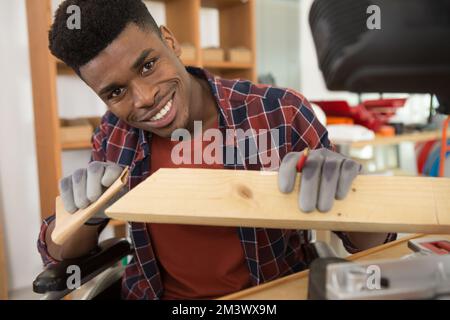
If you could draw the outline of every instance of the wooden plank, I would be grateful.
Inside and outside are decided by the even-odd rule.
[[[56,87],[56,64],[55,60],[51,55],[48,49],[48,31],[51,21],[51,0],[38,1],[32,0],[26,0],[29,41],[30,63],[32,81],[32,85],[34,112],[35,134],[40,196],[40,205],[41,217],[44,218],[54,213],[55,207],[54,199],[58,194],[58,187],[57,183],[61,176],[61,163],[60,154],[61,150],[58,111],[57,110]]]
[[[258,286],[252,287],[223,297],[218,300],[234,300],[238,299],[245,300],[264,300],[273,299],[277,300],[281,299],[288,300],[303,300],[307,299],[308,280],[309,271],[305,270]],[[408,236],[395,241],[366,250],[350,256],[347,259],[351,261],[366,261],[386,259],[397,259],[412,252],[407,246],[408,240],[417,238],[428,237],[436,237],[450,239],[450,235],[426,235],[417,234]]]
[[[380,232],[429,233],[450,233],[450,203],[447,199],[450,189],[450,179],[442,178],[408,177],[359,176],[355,179],[352,190],[344,200],[336,201],[331,211],[326,213],[314,212],[306,214],[298,210],[297,203],[300,178],[298,174],[295,191],[289,194],[282,194],[277,189],[277,172],[265,173],[255,171],[200,169],[161,169],[122,198],[106,211],[109,216],[119,220],[146,222],[228,226],[251,226],[255,227],[353,231]]]

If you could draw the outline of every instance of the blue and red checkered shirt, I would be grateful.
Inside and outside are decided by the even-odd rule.
[[[317,119],[308,101],[300,94],[292,90],[256,84],[242,80],[228,80],[213,76],[203,69],[188,67],[187,71],[196,76],[206,79],[217,102],[220,130],[235,129],[249,130],[278,129],[280,142],[269,152],[276,152],[280,161],[288,152],[301,151],[307,147],[311,149],[322,148],[334,149],[328,138],[327,132]],[[309,242],[311,237],[309,230],[289,230],[240,227],[238,233],[243,247],[252,285],[257,285],[305,269],[306,266],[303,253],[303,246]],[[131,174],[128,185],[130,190],[149,176],[151,159],[150,146],[152,137],[151,133],[130,126],[107,111],[93,137],[92,161],[111,161],[123,166],[129,166]],[[122,298],[127,299],[160,299],[164,290],[157,261],[145,223],[130,223],[132,241],[135,249],[133,258],[126,268],[122,284]],[[225,168],[230,169],[261,170],[264,162],[259,160],[261,154],[251,154],[247,151],[239,150],[240,143],[234,142],[230,144],[224,143],[223,148],[234,148],[235,161],[225,163]],[[46,265],[58,262],[49,255],[45,241],[45,235],[48,225],[55,217],[51,216],[43,222],[38,243],[38,248]],[[345,233],[337,232],[349,252],[359,251],[349,241]],[[385,241],[390,241],[396,238],[394,234]],[[251,136],[245,138],[252,140]]]

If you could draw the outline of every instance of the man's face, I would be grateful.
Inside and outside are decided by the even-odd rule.
[[[162,27],[162,39],[154,32],[141,30],[136,24],[129,24],[119,36],[95,58],[79,69],[83,79],[107,105],[108,109],[118,117],[134,127],[149,131],[163,137],[169,137],[176,128],[186,128],[189,117],[189,106],[191,87],[191,79],[179,58],[181,53],[178,43],[171,33],[166,28]]]

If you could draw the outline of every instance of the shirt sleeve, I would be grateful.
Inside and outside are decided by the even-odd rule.
[[[298,107],[295,112],[291,124],[291,144],[293,152],[300,152],[307,147],[311,149],[327,148],[333,151],[336,151],[336,147],[329,139],[327,130],[319,121],[314,112],[308,100],[299,94],[295,94],[298,99]],[[353,244],[350,240],[346,232],[341,232],[333,231],[342,241],[345,248],[348,252],[353,254],[362,250]],[[397,233],[388,233],[384,243],[390,242],[396,240],[397,236]]]
[[[102,119],[100,124],[95,130],[91,140],[92,144],[91,161],[99,161],[106,162],[106,150],[108,134],[107,129],[108,131],[108,125],[107,114],[105,114]]]
[[[59,261],[53,258],[49,253],[47,249],[46,237],[46,233],[51,222],[55,219],[55,215],[52,215],[44,220],[41,226],[41,227],[37,244],[38,251],[41,256],[43,263],[45,267],[55,264],[57,264]]]
[[[107,134],[106,130],[107,128],[107,124],[106,115],[102,119],[101,124],[96,129],[92,137],[92,146],[91,161],[105,161],[105,153],[104,148],[106,144],[106,140]],[[55,264],[59,263],[59,261],[52,257],[49,253],[47,247],[46,238],[46,234],[49,226],[52,221],[55,220],[55,215],[52,215],[44,220],[41,226],[37,243],[38,252],[40,254],[45,267]],[[106,226],[109,220],[105,220],[105,222],[99,225],[99,232],[101,232]]]
[[[299,152],[306,148],[313,149],[327,148],[331,150],[335,151],[335,147],[328,138],[328,132],[324,126],[320,122],[316,116],[308,100],[299,94],[297,93],[294,100],[294,112],[291,123],[291,150],[294,152]]]

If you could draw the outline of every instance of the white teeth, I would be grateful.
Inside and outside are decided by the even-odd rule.
[[[155,121],[160,119],[164,117],[169,111],[172,105],[172,100],[170,100],[156,115],[151,118],[152,121]]]

